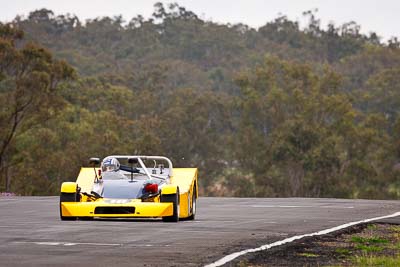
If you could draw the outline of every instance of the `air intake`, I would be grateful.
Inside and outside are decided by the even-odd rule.
[[[135,212],[135,207],[96,207],[94,213],[97,214],[134,214]]]

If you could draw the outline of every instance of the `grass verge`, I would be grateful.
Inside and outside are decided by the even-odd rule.
[[[341,232],[333,233],[327,235],[302,239],[284,246],[265,251],[248,255],[229,266],[316,266],[400,266],[400,226],[398,225],[375,223],[377,224],[369,224],[359,225],[346,229]]]

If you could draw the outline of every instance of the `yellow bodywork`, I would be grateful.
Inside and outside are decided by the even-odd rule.
[[[174,168],[174,174],[171,180],[171,185],[177,185],[179,189],[180,195],[180,218],[185,218],[190,216],[189,211],[190,202],[189,198],[192,194],[195,186],[197,186],[197,179],[198,173],[197,168]],[[196,190],[196,197],[197,199],[198,190]]]
[[[173,212],[172,208],[172,204],[168,203],[152,202],[148,202],[132,201],[128,203],[120,204],[111,204],[106,202],[106,199],[102,199],[92,202],[63,202],[61,206],[63,216],[84,217],[156,217],[171,216]],[[94,211],[96,207],[135,207],[135,213],[129,214],[95,214]]]
[[[175,194],[177,192],[177,188],[176,186],[171,184],[172,185],[167,185],[162,188],[162,194]]]
[[[61,188],[61,193],[72,193],[76,192],[76,185],[80,186],[80,202],[60,202],[60,211],[62,216],[69,217],[157,217],[172,216],[173,212],[173,207],[172,202],[160,202],[160,197],[158,196],[150,200],[143,201],[139,199],[126,200],[118,202],[118,200],[114,202],[107,198],[92,199],[81,193],[90,193],[94,184],[95,176],[95,172],[93,168],[83,167],[80,172],[76,182],[64,182]],[[174,194],[178,189],[180,194],[179,209],[179,218],[186,218],[190,216],[191,198],[193,193],[198,194],[197,185],[198,173],[197,168],[173,168],[173,177],[170,178],[170,184],[162,187],[162,194]],[[112,214],[94,214],[96,208],[113,207],[130,207],[134,208],[134,213]]]
[[[63,193],[75,193],[77,189],[77,184],[74,182],[65,182],[62,184],[61,191]]]

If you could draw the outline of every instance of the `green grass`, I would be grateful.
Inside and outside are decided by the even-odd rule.
[[[351,239],[352,242],[362,244],[385,244],[389,242],[389,240],[378,237],[368,237],[353,236]]]
[[[334,250],[336,251],[335,252],[342,255],[350,255],[351,253],[352,252],[348,249],[344,248],[338,248]]]
[[[354,257],[353,259],[353,263],[357,266],[379,266],[392,267],[396,267],[400,266],[400,256],[391,257],[389,256],[365,256],[361,257]]]
[[[319,255],[313,253],[309,253],[303,252],[305,253],[298,253],[297,255],[299,256],[311,258],[309,257],[318,257]]]
[[[355,246],[356,249],[361,250],[366,253],[377,252],[379,252],[383,250],[383,248],[381,247],[369,245],[359,244]]]
[[[355,248],[362,251],[366,253],[379,252],[383,250],[384,248],[379,245],[383,245],[389,243],[389,240],[374,236],[372,237],[368,237],[354,236],[351,239],[352,243],[356,243]]]
[[[351,242],[355,243],[355,248],[362,251],[362,255],[358,256],[352,257],[352,261],[355,266],[382,266],[389,267],[400,266],[400,255],[387,256],[383,256],[375,255],[375,253],[380,252],[386,249],[400,249],[400,243],[393,244],[387,239],[377,236],[366,237],[358,236],[351,236]],[[400,232],[400,226],[393,226],[389,229],[392,233],[391,236],[398,235]],[[379,226],[375,225],[369,225],[367,228],[372,231],[377,230]]]
[[[388,229],[391,229],[389,230],[396,233],[400,233],[400,226],[392,226]]]
[[[358,266],[363,267],[365,266],[370,267],[374,266],[391,267],[396,267],[400,266],[400,226],[391,226],[387,228],[383,228],[384,231],[380,231],[380,225],[368,225],[367,230],[361,235],[353,235],[345,239],[347,247],[338,247],[335,249],[336,257],[347,266]],[[343,266],[339,264],[330,266],[331,267]]]

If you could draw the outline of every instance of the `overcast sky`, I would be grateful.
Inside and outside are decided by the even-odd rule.
[[[332,22],[339,26],[345,22],[354,21],[361,25],[361,32],[368,33],[373,31],[386,39],[395,36],[400,36],[400,0],[177,0],[173,1],[160,1],[166,3],[176,2],[195,13],[204,19],[224,23],[243,23],[256,28],[263,25],[281,15],[286,15],[291,19],[304,23],[301,12],[317,8],[317,17],[321,19],[322,26]],[[103,16],[122,15],[126,21],[139,14],[145,17],[151,16],[153,9],[153,4],[159,1],[147,0],[32,0],[0,0],[1,7],[0,12],[0,21],[10,21],[17,15],[26,15],[36,9],[45,8],[53,10],[56,15],[68,13],[75,14],[82,20]]]

